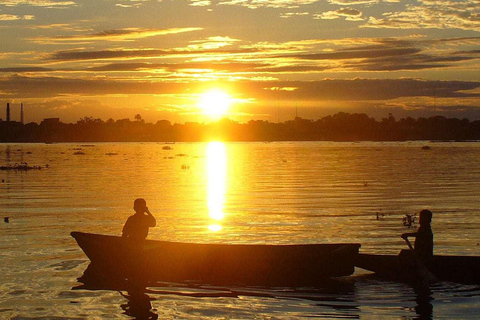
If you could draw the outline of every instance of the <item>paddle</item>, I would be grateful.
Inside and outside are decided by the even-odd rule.
[[[427,285],[432,284],[438,282],[438,281],[434,274],[429,271],[425,266],[418,258],[415,254],[414,249],[408,238],[405,237],[404,239],[406,242],[409,248],[412,252],[413,257],[416,262],[418,270],[418,273]]]

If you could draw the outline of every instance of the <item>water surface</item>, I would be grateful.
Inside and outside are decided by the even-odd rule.
[[[169,145],[154,143],[46,144],[0,144],[0,166],[24,162],[30,165],[49,165],[43,170],[22,172],[0,171],[0,206],[3,216],[10,216],[10,223],[2,223],[0,230],[0,289],[0,318],[125,318],[131,302],[127,293],[108,290],[71,290],[89,263],[70,235],[71,230],[120,235],[124,221],[133,213],[133,199],[142,196],[157,219],[157,227],[151,230],[149,238],[174,241],[217,243],[263,243],[270,244],[356,242],[362,244],[361,252],[395,254],[406,246],[399,235],[410,230],[401,223],[404,216],[428,208],[434,212],[435,253],[480,255],[480,143],[373,143],[283,142],[279,143],[184,143]],[[431,301],[418,301],[419,295],[407,285],[380,281],[358,271],[355,276],[332,287],[320,288],[217,288],[158,283],[147,291],[153,312],[161,318],[301,318],[308,317],[331,318],[413,318],[432,313],[435,318],[475,319],[480,302],[479,287],[442,283],[432,288]],[[431,150],[421,149],[428,144]]]

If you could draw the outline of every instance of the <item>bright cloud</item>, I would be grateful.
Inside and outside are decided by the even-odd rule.
[[[60,1],[50,0],[1,0],[0,4],[6,6],[14,6],[25,5],[43,7],[58,7],[71,6],[76,5],[76,2],[72,1],[66,1],[58,0]]]
[[[21,17],[17,15],[5,14],[0,14],[0,21],[7,21],[20,20],[21,18]]]
[[[298,8],[302,6],[312,4],[319,0],[225,0],[220,2],[219,1],[219,5],[237,5],[247,7],[251,9],[257,9],[262,7],[275,8]]]
[[[0,21],[6,21],[25,20],[34,20],[36,16],[32,15],[27,15],[19,16],[21,15],[4,14],[0,14]]]
[[[160,29],[150,29],[128,28],[125,29],[109,30],[91,34],[83,35],[62,36],[52,37],[42,37],[32,39],[38,42],[74,42],[97,41],[130,41],[143,38],[164,35],[175,34],[202,30],[202,28],[182,28]]]
[[[191,2],[190,6],[197,6],[201,7],[205,6],[209,6],[211,5],[211,1],[209,0],[190,0]]]
[[[281,16],[283,18],[289,18],[297,16],[307,16],[310,14],[307,12],[290,12],[288,13],[282,13]]]
[[[350,5],[367,4],[375,4],[381,2],[378,0],[328,0],[330,3],[340,5]]]
[[[362,16],[362,12],[356,9],[348,8],[341,8],[341,9],[334,11],[329,11],[314,15],[314,19],[333,20],[331,19],[345,18],[345,20],[352,21],[361,21],[363,20]]]
[[[437,1],[431,0],[420,0],[418,5],[408,5],[405,11],[393,12],[384,13],[382,17],[371,16],[368,21],[365,27],[376,28],[417,29],[429,28],[475,30],[480,32],[480,0]]]
[[[236,42],[237,42],[241,41],[237,39],[233,39],[229,37],[224,37],[218,36],[216,37],[209,37],[208,39],[204,40],[196,40],[191,42],[193,43],[188,46],[188,47],[194,49],[194,50],[209,49],[217,49],[223,47],[232,45]]]

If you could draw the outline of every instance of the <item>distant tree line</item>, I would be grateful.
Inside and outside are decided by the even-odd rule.
[[[297,117],[293,120],[280,123],[273,123],[268,121],[254,120],[242,124],[225,118],[213,123],[197,123],[173,124],[166,120],[161,120],[154,123],[147,123],[137,114],[134,121],[127,119],[114,120],[110,119],[105,121],[91,117],[85,117],[74,123],[63,123],[56,119],[46,119],[39,124],[35,123],[22,124],[17,122],[0,122],[0,142],[114,142],[142,141],[171,142],[175,141],[182,142],[206,141],[214,139],[225,141],[394,141],[417,140],[447,140],[451,141],[480,140],[480,121],[470,121],[466,119],[446,118],[442,116],[414,119],[409,117],[396,120],[392,115],[379,121],[364,114],[351,114],[342,112],[313,121]]]

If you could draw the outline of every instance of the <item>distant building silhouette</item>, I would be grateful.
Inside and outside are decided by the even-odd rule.
[[[51,125],[60,124],[60,118],[46,118],[39,124],[42,125]]]
[[[11,107],[10,103],[7,103],[6,114],[6,122],[13,123],[19,123],[24,124],[24,114],[23,103],[21,103],[20,114],[20,122],[14,121],[12,121],[11,116]],[[0,121],[2,121],[1,119],[0,117]]]

